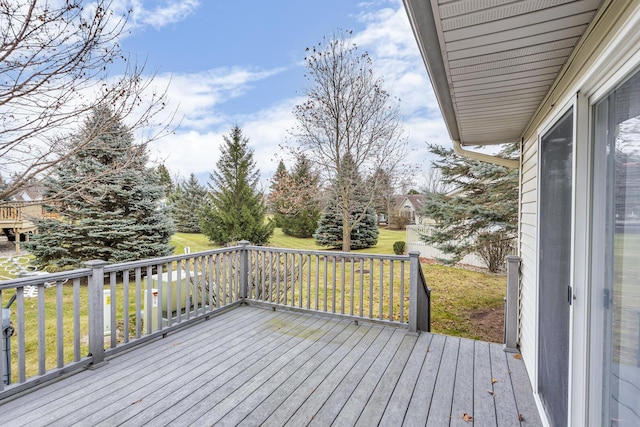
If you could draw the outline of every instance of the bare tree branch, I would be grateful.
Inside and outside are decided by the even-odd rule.
[[[292,133],[309,154],[310,159],[316,163],[324,178],[329,181],[343,218],[343,250],[349,251],[351,230],[363,219],[366,212],[374,203],[379,190],[385,185],[379,171],[394,174],[406,152],[406,142],[399,116],[398,103],[382,86],[383,80],[374,76],[371,60],[367,53],[359,53],[356,46],[348,40],[349,33],[338,31],[330,38],[307,50],[308,54],[305,59],[308,71],[307,77],[306,101],[295,108],[297,127]],[[357,218],[350,217],[356,204],[363,208]],[[366,182],[366,186],[356,185],[356,177]]]
[[[64,144],[67,135],[74,131],[95,105],[106,105],[134,131],[147,127],[154,127],[156,132],[146,137],[144,143],[158,137],[168,129],[165,124],[153,123],[154,116],[164,108],[165,91],[155,91],[152,85],[153,77],[143,78],[143,68],[131,64],[121,50],[117,40],[126,32],[127,15],[115,15],[108,0],[91,1],[71,0],[57,2],[40,0],[8,0],[0,2],[0,175],[5,178],[5,184],[0,190],[0,200],[5,200],[33,181],[46,175],[49,170],[63,160],[92,145],[102,129],[96,129],[71,151],[65,150],[70,144]],[[116,66],[124,70],[118,77],[109,77],[109,69]],[[106,129],[111,123],[103,123]]]

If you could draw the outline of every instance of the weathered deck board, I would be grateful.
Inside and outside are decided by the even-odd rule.
[[[311,425],[320,426],[332,425],[331,424],[342,409],[351,395],[370,368],[373,362],[378,356],[389,341],[393,334],[397,332],[389,328],[384,328],[380,333],[375,341],[366,352],[354,365],[350,372],[345,378],[333,391],[330,397],[325,401],[323,405],[313,417]]]
[[[198,366],[194,366],[185,373],[181,373],[165,378],[164,382],[171,385],[171,389],[177,388],[181,391],[177,393],[171,393],[169,387],[152,388],[152,394],[140,399],[141,403],[151,398],[152,402],[144,412],[140,412],[138,408],[128,407],[106,420],[106,425],[112,425],[127,420],[131,423],[139,425],[150,421],[161,424],[172,420],[183,413],[193,417],[204,398],[213,399],[247,380],[254,372],[267,364],[281,353],[287,350],[294,344],[293,339],[298,335],[308,330],[318,330],[326,323],[319,319],[307,319],[300,323],[293,323],[289,326],[280,328],[277,334],[265,333],[265,338],[254,345],[247,345],[236,353],[225,355],[217,355],[216,360],[210,359],[211,363],[204,363]],[[93,422],[98,421],[95,417],[88,419]],[[251,366],[250,370],[245,369],[246,364]],[[160,401],[161,405],[153,404]]]
[[[84,397],[89,399],[95,391],[96,374],[100,373],[101,381],[100,387],[111,387],[115,384],[121,386],[135,380],[134,375],[143,376],[148,370],[153,371],[157,369],[155,365],[161,362],[167,366],[180,359],[184,351],[194,352],[193,347],[199,346],[202,333],[198,328],[190,328],[177,335],[166,340],[159,340],[118,356],[114,362],[102,367],[99,371],[85,370],[73,376],[71,381],[58,381],[44,388],[38,389],[28,394],[29,398],[37,402],[43,411],[48,411],[48,407],[58,408],[66,400],[73,401]],[[259,335],[264,328],[262,322],[267,321],[271,315],[265,318],[258,313],[243,312],[238,310],[230,312],[227,320],[236,325],[239,331],[244,331]],[[228,323],[221,322],[208,324],[213,333],[219,334],[219,345],[242,345],[246,341],[235,333]],[[30,411],[19,398],[2,405],[3,409],[10,411],[15,418]],[[170,346],[173,351],[167,352],[159,351]],[[254,324],[255,319],[259,319],[260,323]],[[206,351],[204,345],[200,351]],[[144,366],[140,367],[143,360]]]
[[[539,422],[539,417],[534,400],[527,397],[531,394],[531,386],[529,382],[529,378],[524,365],[520,359],[519,361],[515,354],[507,354],[507,358],[510,375],[519,415],[523,425],[528,425],[531,419],[533,423]]]
[[[454,393],[451,412],[451,426],[467,426],[469,422],[465,421],[465,417],[473,417],[473,398],[474,358],[474,353],[475,345],[474,341],[467,339],[462,339],[460,342],[457,367],[455,379]]]
[[[473,416],[474,426],[489,426],[494,427],[497,425],[495,403],[492,379],[490,348],[490,344],[485,342],[476,342],[474,357],[474,411]]]
[[[464,413],[473,418],[473,425],[519,425],[518,416],[522,414],[526,426],[540,424],[523,362],[504,352],[499,345],[423,333],[417,336],[393,327],[368,324],[357,325],[348,320],[242,306],[171,335],[112,358],[106,366],[84,371],[0,405],[3,426],[40,425],[235,425],[386,425],[470,425],[461,418]]]
[[[409,397],[414,393],[415,384],[420,372],[430,342],[432,338],[432,334],[421,334],[418,339],[402,374],[391,396],[388,400],[380,425],[401,425],[410,402]]]
[[[288,421],[286,425],[292,426],[307,425],[313,420],[315,415],[332,393],[344,379],[348,373],[376,339],[380,332],[380,328],[372,328],[367,333],[353,349],[350,353],[341,360],[338,364],[324,379],[320,385],[314,389],[312,393],[306,401],[296,409],[296,411]]]
[[[434,390],[427,425],[436,427],[449,424],[451,417],[451,406],[453,401],[456,372],[458,365],[458,355],[460,339],[447,337],[445,344]]]
[[[397,331],[372,364],[370,368],[345,404],[334,422],[337,425],[355,425],[367,403],[372,392],[377,385],[381,376],[386,370],[397,349],[406,337],[401,331]]]
[[[492,380],[494,388],[494,396],[496,403],[496,417],[498,422],[498,426],[507,426],[512,425],[513,419],[519,416],[516,405],[508,365],[506,359],[509,355],[497,346],[491,346],[492,374]]]
[[[405,423],[408,425],[426,425],[428,415],[430,411],[435,385],[439,370],[446,337],[442,335],[434,335],[426,351],[425,357],[420,374],[417,379],[416,385],[405,417]]]

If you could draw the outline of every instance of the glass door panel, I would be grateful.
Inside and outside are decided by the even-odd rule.
[[[607,157],[604,166],[606,176],[605,215],[605,251],[602,283],[594,282],[594,290],[603,292],[603,343],[602,356],[604,360],[602,407],[603,424],[613,426],[640,426],[640,76],[639,72],[595,107],[595,136],[599,154]]]

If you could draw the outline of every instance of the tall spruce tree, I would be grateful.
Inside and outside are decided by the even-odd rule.
[[[290,177],[285,165],[281,159],[270,183],[270,191],[268,199],[269,205],[269,209],[272,214],[275,227],[282,228],[284,223],[287,209],[286,202],[287,204]]]
[[[168,198],[173,192],[175,190],[173,181],[171,178],[168,168],[163,164],[159,164],[156,169],[156,172],[158,175],[159,184],[163,186],[164,190],[164,195]]]
[[[170,196],[168,200],[170,211],[177,231],[187,233],[202,233],[199,220],[200,215],[208,202],[206,188],[200,184],[194,174],[191,172],[189,179],[175,186],[175,190]]]
[[[497,272],[504,266],[504,257],[511,251],[516,239],[518,211],[518,170],[482,162],[457,155],[453,150],[436,145],[429,145],[429,150],[441,158],[432,164],[440,173],[444,188],[454,189],[448,193],[433,192],[427,195],[423,213],[436,221],[431,234],[422,236],[424,241],[434,245],[446,253],[452,256],[451,263],[457,262],[469,253],[476,253],[485,261],[490,271]],[[505,157],[512,157],[517,150],[517,145],[508,145],[498,154]]]
[[[282,227],[284,234],[296,237],[312,237],[317,228],[320,217],[320,209],[318,197],[320,189],[320,179],[318,174],[314,171],[310,161],[304,154],[300,154],[298,157],[290,175],[291,186],[295,210],[285,217],[285,222]]]
[[[55,195],[55,200],[45,208],[55,215],[37,222],[38,233],[27,246],[39,265],[57,268],[80,265],[86,260],[99,259],[111,262],[118,262],[170,255],[172,251],[169,240],[173,232],[173,225],[166,211],[159,206],[159,201],[164,195],[164,187],[159,184],[157,172],[147,166],[148,155],[144,146],[134,144],[133,134],[108,107],[102,106],[93,109],[78,133],[72,136],[67,147],[71,155],[57,165],[48,179],[43,181],[46,199],[51,195]],[[87,134],[93,138],[89,149],[73,150],[77,144],[86,144]],[[93,182],[91,186],[75,185],[89,180]],[[101,127],[101,131],[96,137],[94,129]],[[70,191],[79,188],[83,190]]]
[[[224,135],[224,144],[221,148],[221,155],[216,164],[216,170],[210,174],[210,204],[203,212],[200,223],[203,233],[213,242],[217,244],[225,244],[242,240],[246,240],[259,245],[267,243],[273,233],[274,227],[273,221],[266,219],[266,206],[263,195],[258,189],[259,172],[253,159],[253,151],[248,146],[248,138],[243,136],[242,131],[238,126],[234,126],[228,135]]]

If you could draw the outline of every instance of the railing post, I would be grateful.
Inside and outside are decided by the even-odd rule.
[[[418,269],[420,268],[419,263],[419,258],[420,252],[416,251],[412,251],[408,253],[410,260],[410,273],[409,308],[409,332],[413,333],[417,333],[418,319],[418,299],[419,273]]]
[[[89,332],[88,336],[89,340],[89,351],[93,358],[92,367],[95,368],[105,363],[104,340],[104,267],[108,262],[100,260],[93,260],[85,263],[85,265],[93,270],[91,278],[88,284],[88,310]]]
[[[504,322],[504,336],[505,342],[504,347],[504,351],[509,352],[518,352],[517,346],[518,312],[519,277],[519,271],[521,258],[517,256],[511,255],[507,257],[507,285]]]
[[[248,266],[248,253],[247,246],[249,245],[249,241],[243,240],[237,243],[241,246],[240,261],[240,297],[243,301],[247,298],[248,294],[248,273],[249,275]]]

